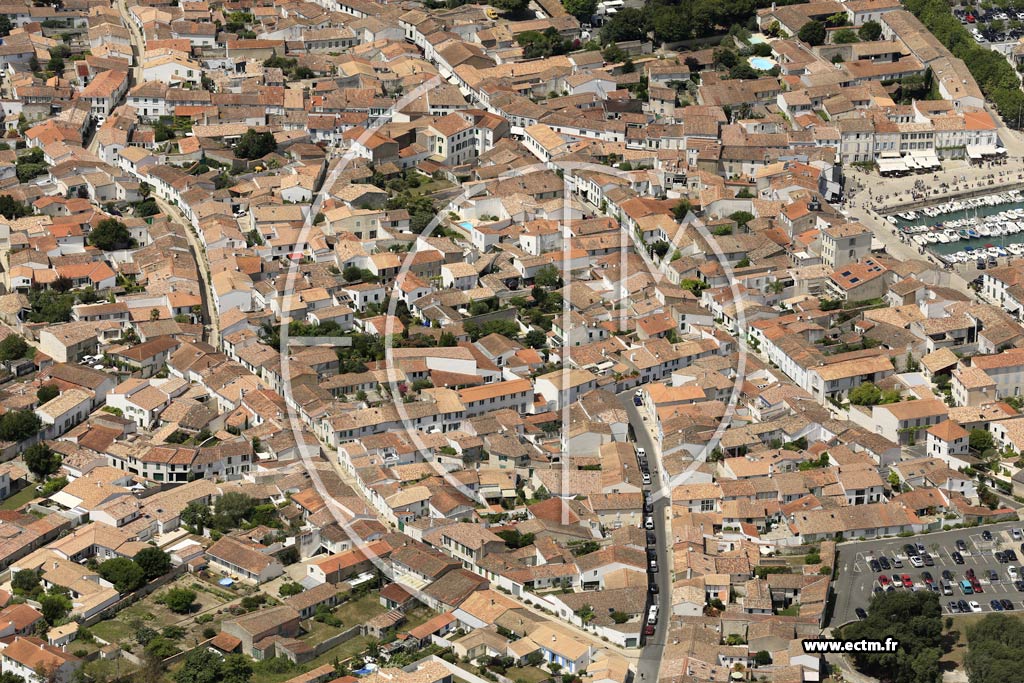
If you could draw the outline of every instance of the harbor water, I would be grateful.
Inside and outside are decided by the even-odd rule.
[[[937,214],[929,216],[923,209],[915,209],[913,218],[909,220],[898,212],[887,217],[901,232],[905,241],[929,252],[948,263],[965,263],[980,257],[988,258],[1024,255],[1024,195],[1019,191],[1012,191],[935,205],[927,211]],[[932,241],[929,237],[943,236],[951,241]],[[985,235],[978,231],[987,231],[992,234]]]

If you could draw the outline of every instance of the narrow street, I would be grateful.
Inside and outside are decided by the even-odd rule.
[[[657,558],[659,570],[653,577],[659,591],[657,595],[647,595],[659,605],[659,616],[654,636],[648,636],[637,666],[637,680],[657,681],[672,610],[671,602],[672,542],[670,525],[671,495],[663,495],[654,500],[654,513]],[[650,458],[652,482],[661,482],[662,467],[640,411],[633,403],[633,390],[619,393],[618,399],[627,412],[635,445],[644,448]]]
[[[203,320],[207,341],[216,348],[220,349],[220,340],[219,317],[213,293],[210,266],[204,245],[199,240],[191,224],[186,221],[178,209],[164,200],[153,195],[159,210],[171,220],[181,225],[192,249],[200,276]]]

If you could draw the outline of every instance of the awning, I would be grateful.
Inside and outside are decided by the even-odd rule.
[[[935,168],[941,166],[940,161],[934,153],[927,151],[912,151],[910,155],[914,162],[921,168]]]
[[[878,160],[879,172],[884,173],[905,172],[907,167],[903,159],[897,158],[895,159],[881,158]]]
[[[966,145],[967,156],[972,159],[979,159],[985,156],[992,156],[1000,153],[998,148],[994,145]],[[1002,153],[1006,153],[1004,149]]]

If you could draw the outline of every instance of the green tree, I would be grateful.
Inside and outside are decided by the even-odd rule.
[[[40,405],[44,404],[57,397],[60,393],[59,389],[55,384],[49,383],[41,386],[36,393],[37,400]]]
[[[601,29],[601,40],[604,44],[638,40],[644,39],[649,28],[644,14],[638,9],[628,7],[620,10],[609,19]]]
[[[202,534],[204,529],[209,526],[211,519],[211,512],[208,506],[198,501],[191,501],[184,509],[181,514],[181,521],[185,524],[193,528],[197,533]]]
[[[514,14],[520,14],[524,12],[529,4],[529,0],[489,0],[489,4],[497,9]]]
[[[844,28],[837,31],[833,34],[833,42],[836,44],[848,44],[858,42],[859,38],[857,32],[856,34],[852,28]]]
[[[100,576],[111,583],[118,592],[123,593],[132,592],[145,584],[145,573],[139,565],[129,558],[119,557],[104,561],[98,568]]]
[[[535,349],[544,347],[546,345],[547,337],[545,333],[539,330],[532,329],[524,336],[523,340],[526,345]]]
[[[31,206],[16,200],[9,195],[0,195],[0,215],[6,218],[14,219],[32,215],[33,211]]]
[[[253,129],[248,129],[241,137],[234,147],[235,154],[240,158],[252,160],[259,159],[277,150],[277,145],[272,132],[267,131],[265,132],[258,132]]]
[[[145,647],[146,654],[156,659],[161,660],[165,659],[179,653],[180,649],[169,638],[162,636],[156,636],[149,641]]]
[[[229,654],[221,661],[219,670],[221,683],[248,683],[252,677],[253,673],[253,668],[248,657],[240,654]]]
[[[60,467],[62,460],[60,454],[53,451],[49,446],[44,443],[36,443],[26,449],[23,454],[23,459],[26,466],[33,475],[40,481],[55,473]]]
[[[0,417],[0,441],[18,442],[38,433],[41,427],[41,421],[32,410],[12,410]]]
[[[12,30],[13,26],[8,16],[4,14],[5,15],[0,15],[0,37],[5,37],[9,35],[11,30]]]
[[[132,239],[126,226],[121,222],[112,218],[102,220],[95,228],[90,231],[88,238],[90,244],[104,251],[128,248],[132,243]]]
[[[50,496],[60,491],[69,483],[67,477],[61,476],[62,477],[51,478],[43,485],[42,492],[43,496]]]
[[[26,569],[17,572],[13,575],[11,583],[14,594],[23,597],[32,597],[38,595],[42,590],[39,571]]]
[[[544,266],[537,271],[534,280],[535,285],[548,288],[561,288],[562,282],[558,269],[554,266],[549,264]]]
[[[685,198],[683,198],[673,207],[672,212],[675,219],[680,221],[684,219],[687,214],[692,211],[692,205],[690,201]]]
[[[770,652],[763,650],[759,650],[755,655],[755,666],[766,666],[770,665],[772,661]]]
[[[964,664],[970,683],[998,683],[1021,680],[1020,671],[1020,662],[1024,656],[1024,644],[1017,620],[1002,614],[992,614],[985,617],[966,631],[968,648]]]
[[[149,581],[164,575],[171,569],[171,563],[170,556],[162,550],[154,546],[150,546],[141,550],[135,555],[134,560],[142,569],[146,580]]]
[[[19,335],[12,333],[0,340],[0,361],[7,361],[19,359],[25,356],[26,352],[29,350],[29,346],[25,340]]]
[[[191,609],[197,597],[196,592],[186,588],[177,587],[169,590],[161,596],[160,600],[169,609],[175,613],[184,614],[188,613]]]
[[[286,582],[281,585],[279,589],[279,595],[282,597],[289,597],[300,594],[305,591],[305,588],[297,582],[292,581],[290,582]]]
[[[825,25],[821,21],[811,20],[802,26],[797,33],[800,40],[813,46],[821,45],[825,42],[827,33]]]
[[[882,593],[873,597],[868,610],[868,618],[846,625],[841,632],[842,639],[884,641],[888,638],[898,642],[899,646],[894,652],[856,653],[853,658],[857,669],[863,673],[891,683],[937,683],[941,678],[939,662],[942,652],[942,613],[937,594],[930,591]]]
[[[40,605],[40,611],[47,622],[51,626],[55,625],[69,614],[72,608],[72,603],[65,590],[54,587],[39,599]]]
[[[712,54],[714,63],[723,67],[730,69],[738,64],[738,56],[734,51],[726,47],[718,47],[714,49]]]
[[[574,16],[582,22],[589,22],[597,7],[597,0],[563,0],[563,7],[568,13]]]
[[[969,445],[971,449],[977,452],[982,453],[994,447],[994,439],[991,433],[984,429],[972,429],[969,433]]]
[[[876,385],[870,382],[865,382],[849,391],[848,398],[852,404],[862,406],[873,406],[879,404],[882,398],[882,392]]]
[[[240,528],[242,522],[250,517],[255,509],[255,501],[250,497],[240,492],[228,492],[216,500],[213,526],[222,532],[232,529]]]
[[[186,655],[181,666],[173,675],[175,683],[219,683],[221,675],[221,658],[207,647],[200,647],[192,650]]]
[[[882,28],[879,22],[871,20],[864,23],[858,30],[858,35],[861,40],[870,42],[871,41],[878,41],[882,33]]]

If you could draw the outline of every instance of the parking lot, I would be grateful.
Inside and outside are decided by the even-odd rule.
[[[891,538],[868,541],[844,543],[839,546],[837,561],[839,574],[834,586],[836,598],[830,625],[837,626],[857,619],[856,608],[867,609],[879,582],[879,574],[902,576],[909,575],[913,582],[913,588],[898,586],[894,590],[928,590],[921,573],[928,571],[938,586],[941,582],[944,569],[952,573],[953,595],[938,594],[944,613],[956,616],[949,608],[949,601],[976,601],[984,613],[993,611],[989,601],[1008,599],[1016,611],[1024,612],[1024,592],[1018,591],[1008,573],[1008,567],[1013,566],[1018,570],[1020,579],[1024,579],[1024,555],[1023,540],[1014,540],[1010,531],[1024,526],[1019,520],[1003,523],[921,535],[905,538]],[[912,565],[904,549],[907,544],[923,544],[935,565],[917,568]],[[958,585],[969,569],[973,569],[982,589],[981,594],[965,595]],[[881,556],[900,559],[903,566],[873,571],[869,562]],[[995,552],[1014,550],[1018,560],[1001,563],[996,559]],[[952,556],[958,540],[965,542],[966,550],[961,553],[964,563],[957,565]],[[989,570],[995,570],[999,580],[990,581]],[[985,532],[992,533],[991,542],[982,537]]]

